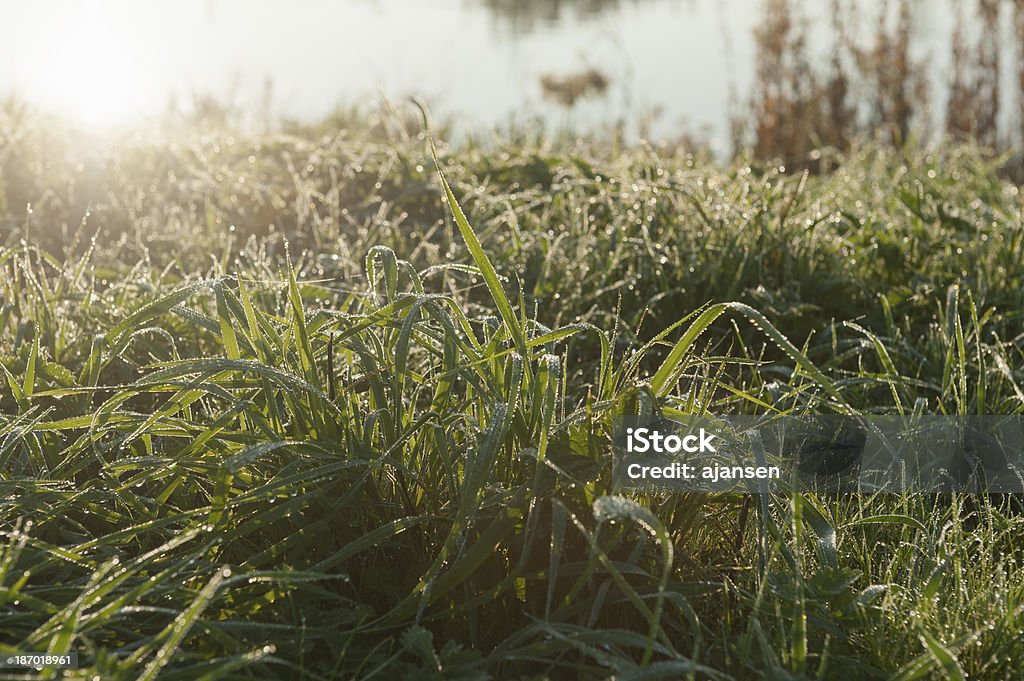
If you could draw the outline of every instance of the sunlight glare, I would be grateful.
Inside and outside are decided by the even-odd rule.
[[[118,31],[115,16],[99,2],[85,2],[63,6],[67,11],[54,18],[54,22],[45,33],[46,49],[36,68],[37,84],[43,92],[45,100],[58,110],[91,127],[110,127],[139,113],[143,87],[142,72],[139,67],[138,55],[132,54],[131,45],[126,31]]]

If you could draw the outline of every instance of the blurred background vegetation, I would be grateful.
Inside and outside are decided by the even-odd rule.
[[[1018,0],[825,0],[544,0],[447,0],[375,2],[357,0],[314,7],[304,14],[289,12],[285,3],[267,2],[256,15],[234,0],[183,3],[177,12],[110,0],[87,12],[79,5],[49,0],[34,6],[9,6],[0,37],[19,58],[0,74],[0,93],[90,126],[108,130],[184,119],[210,126],[245,125],[264,132],[321,121],[342,123],[351,110],[374,108],[373,102],[417,96],[455,124],[452,131],[459,139],[522,128],[564,134],[709,148],[721,158],[747,152],[762,160],[781,158],[797,169],[817,165],[811,156],[825,148],[845,151],[857,140],[872,138],[899,145],[913,135],[933,144],[951,135],[1001,153],[1024,145],[1024,4]],[[189,35],[196,39],[192,50],[176,48]]]

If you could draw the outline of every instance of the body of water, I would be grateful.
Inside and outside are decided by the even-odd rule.
[[[171,4],[124,0],[39,0],[29,3],[0,1],[0,90],[98,126],[122,125],[161,114],[172,97],[187,99],[193,92],[221,97],[254,111],[269,104],[272,114],[302,119],[320,117],[339,105],[419,94],[438,111],[471,128],[499,127],[541,115],[550,125],[593,129],[618,124],[633,135],[647,123],[652,137],[669,137],[685,132],[704,134],[718,151],[727,148],[730,105],[749,96],[757,57],[752,33],[764,14],[761,0],[596,0],[529,2],[510,0],[309,0],[299,3],[282,0],[180,0]],[[932,76],[941,83],[949,62],[949,36],[954,20],[951,2],[936,0],[915,3],[915,54],[928,58]],[[539,82],[543,74],[561,74],[595,67],[609,77],[608,90],[569,109],[545,100]],[[828,42],[812,31],[811,40],[823,51]],[[828,3],[807,3],[813,12]]]

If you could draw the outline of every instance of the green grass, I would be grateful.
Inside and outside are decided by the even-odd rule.
[[[1024,411],[1024,229],[1019,191],[995,179],[995,164],[971,146],[900,150],[871,146],[832,160],[837,172],[805,177],[740,159],[727,165],[673,151],[506,138],[441,151],[436,171],[424,136],[391,121],[254,138],[217,130],[123,142],[103,150],[8,106],[0,155],[0,364],[0,650],[75,651],[87,667],[68,678],[444,678],[995,678],[1024,675],[1024,518],[1006,498],[617,495],[610,478],[610,429],[615,416],[663,411],[734,414],[815,410],[867,413],[1002,414]]]

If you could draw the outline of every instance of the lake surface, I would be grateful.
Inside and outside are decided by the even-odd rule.
[[[124,125],[165,111],[169,98],[187,99],[193,92],[228,98],[251,111],[271,109],[275,115],[315,119],[340,104],[419,95],[467,129],[494,128],[540,116],[551,126],[571,125],[591,129],[619,123],[633,136],[647,120],[652,137],[669,137],[685,131],[707,134],[715,150],[726,150],[730,103],[748,97],[755,65],[753,31],[762,14],[761,0],[560,0],[537,2],[509,0],[307,0],[301,3],[278,0],[181,0],[161,3],[120,0],[39,0],[29,3],[0,1],[0,93],[11,93],[96,126]],[[949,63],[949,37],[954,19],[951,2],[919,0],[914,8],[915,54],[928,57],[933,77],[941,83]],[[545,73],[562,74],[592,67],[605,72],[611,81],[604,94],[567,109],[544,99],[538,79]],[[806,7],[820,11],[827,3],[811,2]],[[861,2],[867,13],[880,2]]]

